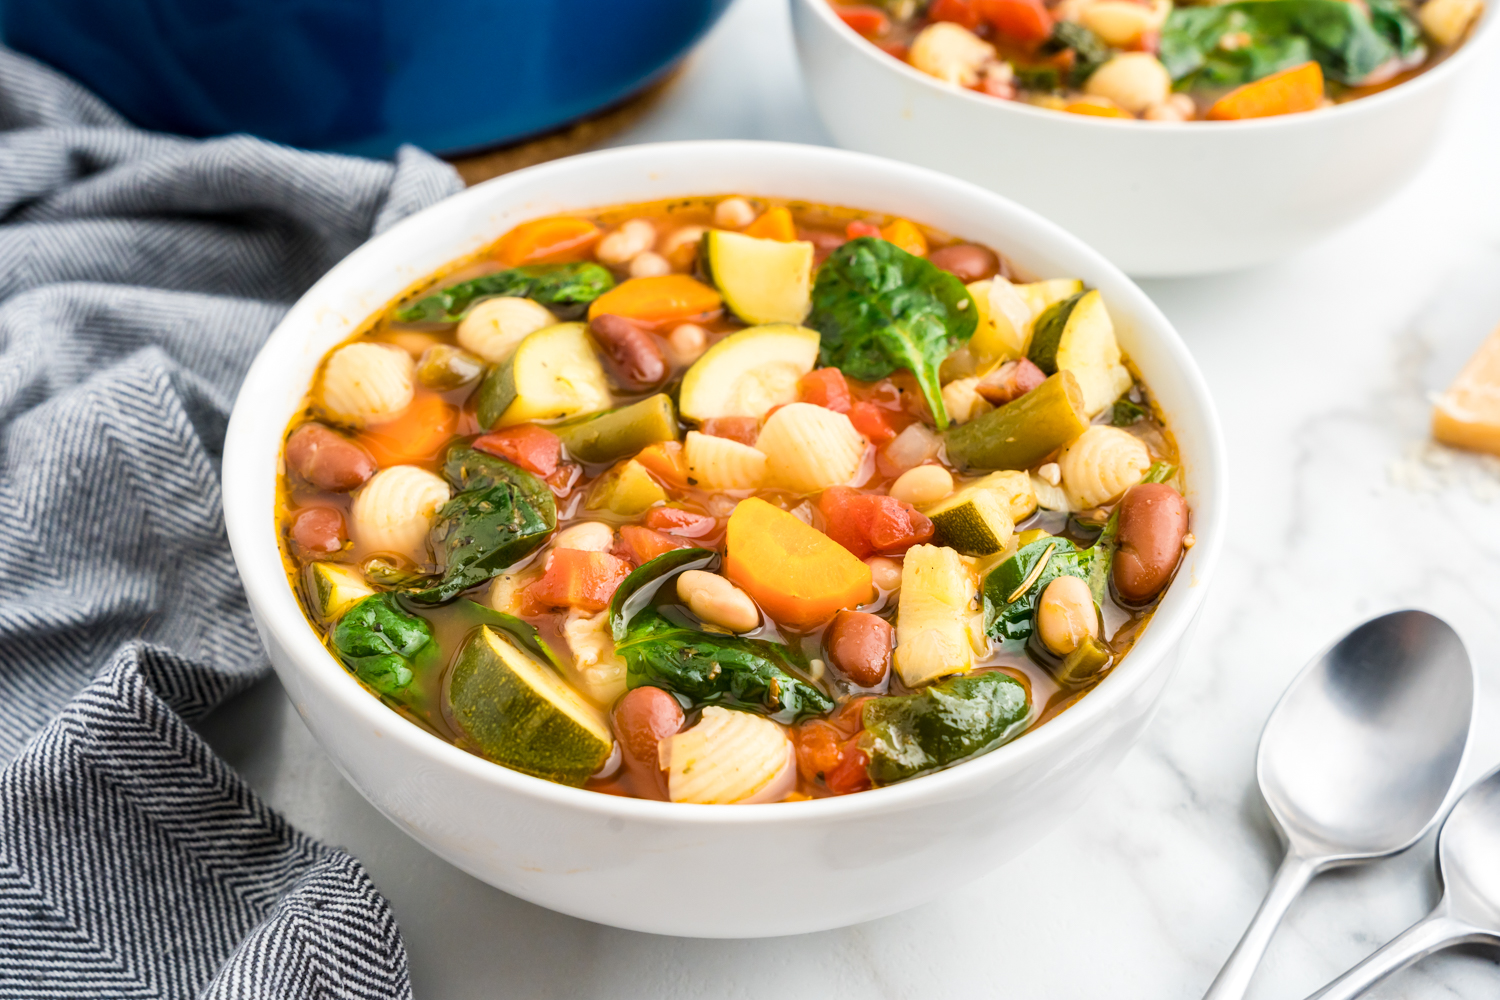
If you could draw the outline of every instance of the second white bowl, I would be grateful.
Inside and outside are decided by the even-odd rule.
[[[951,87],[886,54],[839,21],[826,0],[792,0],[794,27],[803,72],[821,118],[839,145],[938,169],[1011,197],[1069,229],[1133,276],[1177,276],[1224,271],[1262,263],[1312,243],[1370,210],[1393,194],[1425,163],[1435,146],[1455,92],[1494,34],[1494,3],[1469,41],[1447,60],[1413,80],[1379,94],[1316,112],[1237,122],[1164,123],[1117,120],[1056,112]]]

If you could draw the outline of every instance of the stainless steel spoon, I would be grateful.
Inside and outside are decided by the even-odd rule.
[[[1352,1000],[1388,976],[1434,952],[1456,944],[1479,942],[1500,945],[1500,768],[1495,769],[1464,793],[1442,827],[1438,844],[1439,874],[1445,890],[1434,911],[1308,1000]]]
[[[1330,868],[1361,863],[1403,851],[1420,839],[1442,812],[1462,763],[1473,714],[1474,677],[1470,660],[1458,634],[1442,620],[1419,610],[1389,613],[1361,624],[1302,670],[1279,701],[1262,733],[1256,762],[1259,786],[1288,851],[1251,925],[1205,995],[1205,1000],[1240,1000],[1276,928],[1291,903],[1314,875]]]

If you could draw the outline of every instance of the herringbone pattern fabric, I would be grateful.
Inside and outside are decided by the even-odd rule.
[[[139,132],[74,83],[0,48],[0,765],[0,997],[369,998],[410,996],[405,955],[393,915],[356,860],[297,832],[259,800],[186,724],[253,682],[266,669],[223,533],[218,476],[219,452],[233,396],[256,349],[293,299],[371,233],[459,188],[452,170],[412,149],[390,164],[299,152],[239,136],[201,142]]]

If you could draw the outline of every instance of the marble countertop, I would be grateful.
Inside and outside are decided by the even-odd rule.
[[[1478,720],[1465,777],[1472,779],[1500,760],[1500,487],[1500,464],[1426,446],[1427,396],[1450,378],[1500,316],[1500,61],[1482,65],[1444,143],[1420,177],[1387,206],[1329,241],[1278,264],[1228,276],[1144,283],[1196,354],[1219,404],[1231,454],[1232,536],[1198,627],[1157,719],[1108,784],[1069,821],[1005,869],[919,909],[860,926],[796,938],[736,942],[671,939],[615,930],[549,912],[491,888],[428,854],[383,818],[338,774],[271,678],[202,725],[214,746],[293,824],[360,857],[400,919],[418,998],[840,998],[897,997],[1198,998],[1255,910],[1280,856],[1254,784],[1253,761],[1259,729],[1284,686],[1307,659],[1354,621],[1385,610],[1414,605],[1446,616],[1462,633],[1482,675]],[[753,138],[828,143],[801,87],[783,0],[739,0],[651,111],[613,144],[685,138]],[[1250,993],[1251,998],[1303,997],[1426,913],[1438,897],[1431,836],[1401,858],[1319,877],[1287,918]],[[1379,997],[1495,997],[1500,980],[1496,953],[1462,948],[1433,957],[1388,982]]]

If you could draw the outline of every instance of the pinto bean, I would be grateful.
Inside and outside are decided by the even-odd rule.
[[[628,691],[619,701],[612,712],[614,732],[620,744],[623,763],[629,772],[650,789],[662,790],[658,752],[658,742],[677,733],[683,724],[684,713],[676,699],[660,688],[641,687]]]
[[[340,551],[347,538],[342,514],[334,508],[322,507],[312,507],[301,510],[295,517],[290,530],[291,537],[295,545],[302,553],[315,558]]]
[[[891,666],[893,629],[888,622],[873,614],[854,611],[841,611],[835,617],[825,637],[824,643],[830,662],[862,688],[878,688],[887,682]]]
[[[997,255],[986,247],[973,244],[959,244],[930,251],[927,259],[936,266],[953,274],[963,282],[968,283],[992,277],[999,272],[999,261]]]
[[[1037,365],[1028,359],[1023,358],[1006,362],[990,374],[981,379],[974,388],[978,395],[995,406],[1000,406],[1019,398],[1039,386],[1046,380],[1046,376]]]
[[[1155,597],[1169,581],[1182,553],[1188,518],[1185,500],[1175,489],[1165,483],[1138,484],[1126,491],[1119,507],[1118,548],[1113,565],[1113,579],[1116,592],[1129,604],[1145,603]]]
[[[333,492],[347,492],[361,485],[378,470],[374,459],[362,446],[320,423],[310,422],[302,425],[288,438],[285,451],[288,466],[304,479],[318,488]]]
[[[623,317],[606,314],[594,318],[590,325],[595,338],[610,361],[623,388],[629,391],[642,391],[658,386],[667,376],[667,367],[662,349],[653,335],[637,324]]]

